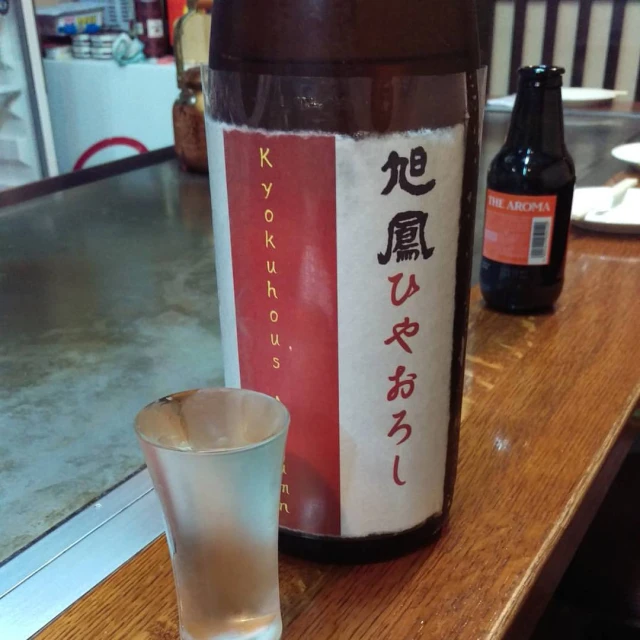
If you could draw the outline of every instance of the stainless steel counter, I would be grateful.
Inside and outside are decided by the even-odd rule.
[[[4,559],[139,469],[143,462],[132,431],[133,415],[146,403],[175,390],[222,383],[208,184],[207,178],[181,174],[173,161],[32,200],[0,211],[0,510],[4,514],[0,521],[0,560]]]

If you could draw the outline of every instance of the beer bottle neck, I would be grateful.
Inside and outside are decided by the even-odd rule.
[[[561,87],[530,86],[520,86],[517,95],[506,144],[510,148],[525,148],[551,155],[563,155],[565,151]]]

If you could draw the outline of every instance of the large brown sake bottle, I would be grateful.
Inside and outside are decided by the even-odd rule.
[[[403,554],[438,537],[447,518],[453,494],[461,403],[478,155],[478,48],[474,0],[215,0],[213,10],[206,115],[225,384],[259,390],[279,398],[291,411],[280,503],[281,547],[284,551],[326,561],[367,562]]]

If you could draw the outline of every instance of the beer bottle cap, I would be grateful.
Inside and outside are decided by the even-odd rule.
[[[548,65],[534,65],[521,67],[518,72],[521,83],[525,86],[534,86],[557,87],[562,86],[562,76],[565,72],[565,69],[561,67]]]

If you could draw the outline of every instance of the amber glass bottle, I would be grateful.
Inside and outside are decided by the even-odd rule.
[[[213,9],[207,113],[207,127],[222,338],[226,384],[257,389],[280,398],[290,409],[292,420],[283,472],[280,518],[282,550],[322,560],[364,562],[398,555],[437,538],[448,515],[454,485],[461,400],[478,154],[478,47],[474,0],[397,0],[281,0],[215,0]]]
[[[532,312],[550,309],[561,293],[575,179],[574,163],[565,145],[561,91],[563,68],[540,65],[520,68],[518,92],[509,131],[504,145],[491,164],[488,176],[483,252],[480,283],[483,296],[491,307],[508,312]]]

